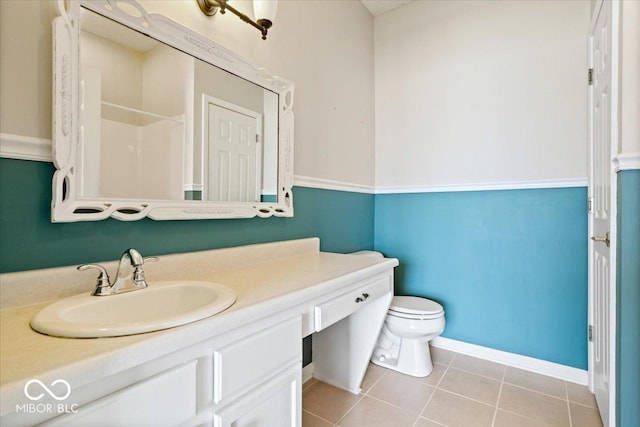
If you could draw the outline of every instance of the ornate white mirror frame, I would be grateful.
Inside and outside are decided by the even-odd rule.
[[[54,48],[53,59],[54,81],[53,159],[56,170],[53,180],[52,222],[96,221],[111,217],[126,221],[138,220],[147,217],[157,220],[269,217],[273,216],[292,217],[293,213],[292,185],[293,181],[293,97],[294,85],[289,81],[273,75],[231,51],[163,16],[149,13],[140,5],[133,0],[70,0],[66,9],[64,0],[58,0],[59,17],[54,20]],[[86,198],[80,198],[79,151],[82,140],[80,121],[80,18],[81,8],[85,8],[175,48],[205,62],[222,69],[278,94],[278,131],[277,202],[224,202],[193,200],[150,200]]]

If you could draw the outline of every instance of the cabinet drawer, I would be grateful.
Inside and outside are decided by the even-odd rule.
[[[236,394],[255,387],[258,383],[271,376],[279,370],[302,359],[301,339],[302,335],[300,317],[296,317],[250,336],[214,352],[214,403],[219,403],[222,399],[234,398]]]
[[[94,426],[98,427],[111,426],[177,426],[196,415],[196,361],[194,361],[162,373],[91,403],[77,408],[77,413],[58,417],[44,425],[51,426],[72,426],[85,427]]]
[[[315,330],[319,331],[348,316],[370,302],[391,291],[392,291],[392,285],[391,278],[388,276],[376,280],[324,303],[316,306],[314,311],[315,319]]]

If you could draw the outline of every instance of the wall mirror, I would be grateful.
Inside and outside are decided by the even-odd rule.
[[[134,0],[72,0],[66,3],[60,0],[58,6],[60,16],[54,20],[54,120],[53,157],[56,170],[53,181],[52,222],[65,222],[99,220],[112,217],[122,220],[137,220],[148,216],[156,220],[293,216],[292,182],[293,172],[293,84],[253,64],[231,51],[163,16],[149,13]]]

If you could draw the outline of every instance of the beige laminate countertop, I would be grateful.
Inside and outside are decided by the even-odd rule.
[[[151,267],[146,274],[151,287],[154,280],[202,280],[220,283],[237,292],[236,303],[223,312],[211,317],[175,328],[144,334],[120,337],[92,339],[69,339],[46,336],[32,330],[29,325],[31,318],[51,301],[6,308],[0,311],[0,380],[1,414],[11,411],[23,397],[23,386],[29,379],[37,378],[46,383],[57,378],[73,379],[75,386],[80,386],[209,339],[231,330],[321,297],[345,286],[390,270],[398,264],[398,260],[319,252],[317,239],[300,240],[311,250],[303,250],[297,255],[289,251],[279,252],[276,246],[269,257],[265,255],[264,248],[275,244],[257,245],[236,253],[242,255],[243,261],[229,268],[217,266],[212,270],[205,268],[195,269],[171,259],[164,272],[151,273]],[[212,254],[220,256],[225,249],[198,253],[202,257]],[[259,260],[250,252],[257,248]],[[176,256],[176,258],[187,257],[187,253]]]

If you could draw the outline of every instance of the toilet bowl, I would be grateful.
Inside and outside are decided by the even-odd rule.
[[[417,377],[424,377],[429,375],[433,369],[428,342],[443,333],[445,325],[444,308],[439,304],[426,298],[407,296],[395,296],[392,301],[371,359],[374,364]]]

